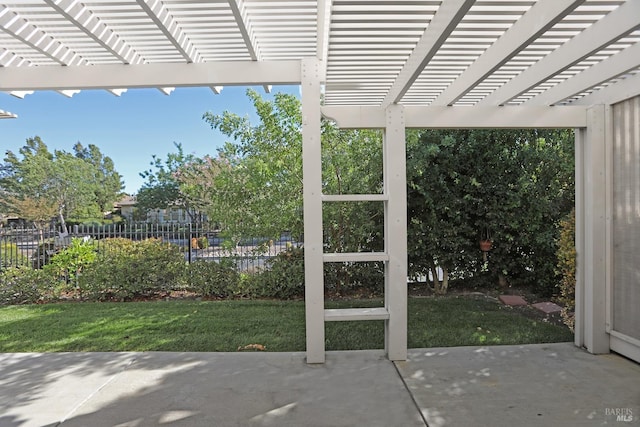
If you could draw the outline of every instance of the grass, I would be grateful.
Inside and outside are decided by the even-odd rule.
[[[109,303],[65,303],[42,305],[12,306],[0,308],[0,352],[121,351],[237,351],[238,347],[256,343],[265,345],[268,351],[305,351],[304,302],[260,301],[172,301]],[[491,301],[466,297],[409,299],[409,327],[408,345],[412,348],[477,345],[516,344],[571,341],[572,335],[567,328],[526,317],[519,312]],[[382,321],[366,322],[333,322],[326,325],[326,349],[331,350],[383,348],[384,336]],[[327,308],[381,305],[380,301],[328,302]]]

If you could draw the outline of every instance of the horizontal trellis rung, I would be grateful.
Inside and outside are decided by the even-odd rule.
[[[375,308],[360,308],[338,309],[324,309],[324,315],[325,321],[347,321],[370,320],[385,320],[389,319],[389,313],[387,309],[383,307],[377,307]]]
[[[339,195],[321,195],[322,201],[329,202],[356,202],[379,201],[387,201],[389,197],[385,194],[341,194]]]
[[[323,254],[323,262],[364,262],[387,261],[389,260],[389,256],[387,253],[375,252],[357,252],[353,253],[327,253]]]

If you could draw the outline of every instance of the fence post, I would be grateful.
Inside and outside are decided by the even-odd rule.
[[[189,230],[187,242],[188,244],[188,263],[191,264],[192,260],[192,223],[189,223],[189,225],[188,230]]]

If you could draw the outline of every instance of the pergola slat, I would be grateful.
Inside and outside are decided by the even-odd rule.
[[[584,0],[542,0],[537,2],[516,22],[511,26],[509,30],[488,49],[477,60],[430,104],[434,106],[451,105],[471,89],[514,56],[531,42],[550,28],[558,21],[584,2]]]
[[[57,11],[81,30],[90,38],[102,46],[111,54],[126,64],[142,62],[140,56],[120,37],[110,29],[82,4],[73,0],[43,0],[50,6]]]
[[[430,23],[425,32],[404,65],[393,85],[390,89],[383,102],[383,108],[393,103],[398,103],[417,78],[424,68],[438,52],[444,42],[459,23],[474,3],[474,0],[450,0],[442,5]]]
[[[323,62],[321,77],[325,86],[324,105],[376,105],[384,107],[394,103],[414,106],[477,105],[491,106],[527,102],[544,105],[542,94],[563,80],[578,88],[571,102],[593,91],[591,87],[582,87],[571,76],[640,41],[640,14],[638,2],[633,0],[508,0],[497,2],[486,0],[414,0],[407,2],[383,0],[217,0],[213,1],[187,0],[11,0],[0,6],[0,67],[19,68],[57,64],[67,66],[125,64],[138,65],[191,63],[299,61],[314,56]],[[613,76],[597,86],[596,91],[620,80]],[[223,86],[219,81],[209,82],[208,87]],[[200,84],[183,82],[162,87]],[[51,87],[62,92],[76,87]],[[76,77],[78,70],[66,70]]]
[[[532,65],[516,77],[482,100],[476,105],[502,105],[534,86],[560,72],[577,62],[640,27],[640,1],[628,1],[615,10],[574,37],[569,41],[539,61]]]
[[[568,98],[608,80],[612,79],[626,73],[635,68],[640,67],[640,44],[636,44],[609,58],[593,66],[555,86],[526,102],[522,105],[541,106],[554,105]]]

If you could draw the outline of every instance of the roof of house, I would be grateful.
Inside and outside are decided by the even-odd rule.
[[[135,206],[137,203],[135,196],[125,195],[124,197],[114,204],[115,207],[119,207],[119,208],[127,206]]]

